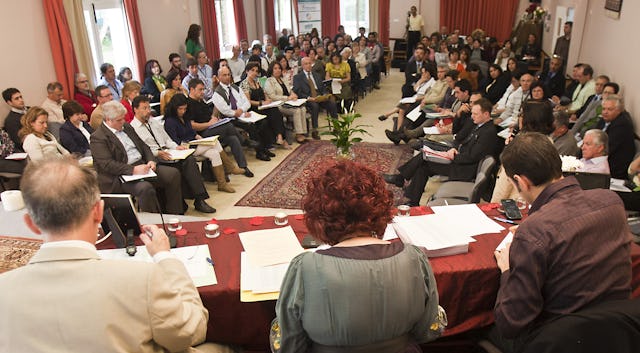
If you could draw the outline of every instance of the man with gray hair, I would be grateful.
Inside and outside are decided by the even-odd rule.
[[[597,123],[596,128],[606,132],[609,138],[609,155],[608,160],[612,178],[625,179],[628,177],[627,170],[635,154],[634,131],[632,120],[629,114],[625,109],[622,97],[618,95],[609,95],[602,101],[602,117]]]
[[[51,130],[52,124],[57,126],[57,130],[59,130],[59,127],[65,122],[64,115],[62,111],[62,105],[67,101],[63,99],[64,93],[62,84],[58,82],[49,82],[46,87],[47,93],[47,97],[40,106],[48,112],[48,116],[49,130]],[[55,136],[58,136],[57,133],[54,133]]]
[[[140,138],[129,124],[125,122],[126,109],[120,102],[110,101],[102,105],[104,121],[91,136],[90,145],[95,168],[98,173],[98,179],[101,192],[106,193],[129,193],[137,198],[140,210],[146,212],[166,212],[172,214],[183,214],[185,210],[182,197],[180,172],[175,168],[156,164],[155,158],[150,149]],[[125,182],[121,177],[127,175],[145,175],[153,171],[158,177],[145,178],[133,181]],[[158,201],[155,186],[164,189],[165,203],[163,208]]]
[[[610,174],[608,159],[608,146],[609,140],[606,132],[596,129],[593,129],[586,131],[581,148],[582,152],[582,157],[580,160],[583,165],[578,171],[583,172],[606,174]]]
[[[103,215],[104,206],[95,174],[91,169],[81,167],[71,158],[45,161],[27,168],[22,179],[21,188],[27,211],[23,220],[33,232],[42,236],[44,242],[27,265],[0,275],[0,287],[12,289],[0,291],[0,310],[5,319],[0,324],[0,351],[50,352],[54,346],[61,350],[144,352],[173,351],[228,352],[227,348],[212,344],[206,344],[192,350],[192,346],[204,342],[207,328],[208,314],[184,265],[169,252],[169,241],[165,233],[155,225],[144,225],[140,237],[154,263],[102,260],[95,249],[96,234]]]
[[[554,117],[554,123],[553,121],[554,130],[551,135],[554,145],[558,151],[559,155],[574,156],[578,156],[579,148],[575,138],[569,131],[569,115],[565,112],[557,111],[553,113]]]

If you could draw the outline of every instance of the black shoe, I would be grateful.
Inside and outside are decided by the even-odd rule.
[[[196,199],[194,202],[194,206],[197,211],[204,213],[215,213],[216,209],[207,204],[205,200],[201,199]]]
[[[263,151],[258,151],[256,154],[256,158],[260,160],[266,161],[270,161],[272,159]]]
[[[321,139],[318,131],[313,131],[312,134],[312,138],[315,140],[319,140]]]
[[[384,121],[388,119],[389,118],[385,115],[380,115],[378,118],[379,121]]]
[[[276,157],[276,154],[272,152],[269,150],[265,150],[264,152],[267,156],[272,157]]]
[[[374,84],[373,87],[375,89],[381,89],[381,88],[378,84]]]
[[[403,177],[399,174],[383,174],[383,178],[387,183],[392,184],[398,187],[403,187],[404,185],[404,177]]]
[[[248,167],[244,167],[243,169],[245,169],[244,175],[247,177],[251,178],[254,177],[254,174],[250,171]]]
[[[396,146],[397,145],[400,143],[401,139],[397,132],[394,132],[387,129],[386,131],[385,129],[385,134],[389,140],[393,142]]]

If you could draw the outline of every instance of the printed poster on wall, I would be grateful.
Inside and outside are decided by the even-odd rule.
[[[298,0],[298,11],[299,33],[309,33],[314,26],[320,33],[321,29],[321,5],[319,0]]]

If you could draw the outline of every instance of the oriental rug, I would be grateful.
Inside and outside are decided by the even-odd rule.
[[[4,272],[26,265],[31,258],[39,249],[42,243],[42,240],[0,236],[0,273]]]
[[[302,199],[306,192],[307,183],[312,174],[336,158],[336,148],[328,141],[310,141],[300,146],[288,156],[249,192],[234,205],[239,206],[293,209],[300,209]],[[392,174],[397,173],[397,167],[406,162],[413,154],[412,149],[405,145],[395,146],[391,144],[373,143],[362,142],[355,145],[352,150],[355,156],[355,161],[368,166],[378,172]],[[400,204],[403,197],[401,189],[388,184],[389,189],[393,191],[395,204]]]

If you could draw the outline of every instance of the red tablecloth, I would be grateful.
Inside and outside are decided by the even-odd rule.
[[[221,234],[217,239],[209,239],[204,236],[204,222],[183,223],[184,228],[188,231],[186,236],[177,238],[178,247],[190,245],[208,244],[215,267],[218,284],[199,288],[200,295],[210,314],[207,336],[207,341],[241,345],[247,349],[268,349],[268,335],[271,320],[275,317],[275,301],[248,303],[240,303],[240,253],[243,249],[237,233],[241,232],[276,227],[273,222],[273,217],[264,217],[261,225],[250,225],[252,218],[246,218],[218,221],[221,231],[235,231],[230,234]],[[445,336],[457,334],[489,325],[493,322],[493,308],[499,284],[499,272],[493,254],[496,247],[506,234],[506,230],[501,233],[480,235],[476,237],[477,242],[469,243],[469,253],[430,259],[437,283],[441,306],[446,310],[449,321]],[[632,285],[634,297],[640,297],[640,246],[632,244],[633,274]],[[288,216],[289,223],[300,240],[308,232],[302,221],[294,216]],[[426,208],[412,209],[412,214],[431,213]],[[499,215],[496,210],[486,211],[489,216]]]

